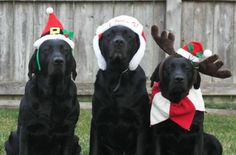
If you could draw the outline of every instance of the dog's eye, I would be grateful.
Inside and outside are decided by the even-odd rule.
[[[182,64],[181,67],[187,71],[190,71],[191,70],[191,66],[190,68],[187,64]]]
[[[70,49],[68,48],[66,48],[62,46],[61,49],[62,52],[66,54],[69,54],[70,53]]]
[[[132,39],[132,36],[130,35],[126,36],[129,38],[127,39]]]
[[[127,30],[124,30],[123,33],[123,35],[127,37],[128,39],[132,39],[132,35],[129,34]]]
[[[110,34],[112,33],[108,33],[106,36],[106,39],[110,39],[112,35]]]
[[[49,47],[42,49],[42,52],[45,53],[49,53],[50,52],[52,48],[50,47]]]
[[[169,69],[174,70],[175,70],[176,67],[175,64],[171,64]]]
[[[129,31],[125,30],[124,29],[123,34],[128,34],[128,32]]]

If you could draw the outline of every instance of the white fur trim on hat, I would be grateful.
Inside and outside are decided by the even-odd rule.
[[[140,63],[144,55],[146,47],[146,42],[142,35],[139,34],[140,44],[140,46],[138,50],[129,63],[129,69],[131,70],[135,70],[138,66]]]
[[[74,48],[74,42],[68,38],[67,39],[64,35],[60,34],[57,34],[53,35],[46,35],[40,38],[34,42],[34,47],[38,49],[43,42],[47,40],[57,39],[66,41],[71,47],[73,50]]]
[[[105,70],[106,68],[106,62],[104,58],[101,53],[99,46],[99,35],[95,35],[93,41],[93,48],[95,52],[96,58],[97,56],[98,65],[100,69]]]
[[[187,51],[182,48],[181,48],[177,50],[177,53],[182,56],[185,57],[185,58],[190,60],[194,62],[199,62],[200,61],[199,58],[193,55]]]
[[[143,58],[146,47],[146,42],[142,34],[143,34],[143,27],[139,22],[138,20],[132,17],[124,15],[121,15],[110,20],[97,28],[96,33],[93,40],[93,47],[95,52],[96,58],[97,56],[98,65],[100,69],[105,70],[107,66],[106,67],[106,62],[104,58],[101,53],[101,51],[99,47],[99,36],[111,27],[121,25],[126,27],[130,29],[136,33],[137,34],[138,34],[140,41],[140,46],[138,50],[131,60],[129,64],[129,69],[131,70],[135,70],[138,66],[142,59]]]

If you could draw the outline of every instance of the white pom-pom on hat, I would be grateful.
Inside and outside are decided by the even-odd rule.
[[[52,7],[48,7],[46,10],[47,14],[49,14],[53,13],[53,8]]]
[[[204,57],[207,57],[205,58],[212,56],[212,51],[208,49],[206,49],[206,51],[205,49],[203,53]]]

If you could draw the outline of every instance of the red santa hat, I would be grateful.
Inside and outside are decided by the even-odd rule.
[[[132,17],[124,15],[121,15],[110,20],[97,28],[96,33],[93,40],[93,47],[95,52],[96,58],[97,56],[98,65],[100,69],[105,70],[106,68],[106,62],[103,56],[99,47],[99,41],[100,37],[105,31],[114,26],[118,26],[119,25],[124,26],[130,29],[136,33],[139,37],[140,42],[140,46],[138,50],[129,63],[129,69],[131,70],[135,70],[138,66],[142,59],[144,55],[144,53],[146,46],[146,41],[143,30],[143,27],[138,20]]]
[[[189,94],[185,97],[178,103],[171,103],[169,100],[162,96],[162,95],[159,88],[159,83],[155,82],[152,90],[151,99],[152,107],[151,105],[150,120],[151,125],[154,125],[162,122],[168,119],[172,120],[174,122],[184,129],[189,130],[193,120],[196,111],[200,111],[204,112],[205,110],[205,106],[201,91],[200,89],[193,89],[195,88],[190,89]]]
[[[188,43],[190,44],[185,45],[177,51],[177,53],[186,58],[194,62],[199,62],[201,59],[206,58],[212,55],[212,51],[205,49],[207,50],[204,50],[202,44],[200,42],[196,42],[194,41],[192,42]]]
[[[40,38],[34,42],[34,46],[37,50],[43,42],[47,40],[56,39],[64,40],[65,41],[70,45],[73,50],[74,47],[74,43],[71,39],[73,38],[73,32],[71,32],[65,29],[64,28],[63,26],[56,16],[53,11],[53,8],[49,7],[46,11],[49,16],[47,23],[41,35],[41,38]]]

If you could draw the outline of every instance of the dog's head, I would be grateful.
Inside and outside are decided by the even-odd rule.
[[[35,51],[30,60],[29,65],[29,71],[28,75],[31,80],[33,72],[36,76],[40,74],[45,76],[54,77],[59,75],[59,77],[63,77],[72,75],[73,79],[75,79],[77,74],[76,71],[76,63],[74,58],[72,54],[72,49],[71,47],[66,41],[58,39],[51,39],[53,40],[48,40],[42,43],[38,50],[35,50]]]
[[[161,62],[156,68],[154,72],[151,77],[152,85],[154,81],[159,82],[162,95],[166,98],[175,103],[179,102],[182,98],[188,95],[190,89],[191,89],[193,85],[196,90],[200,87],[200,83],[201,79],[199,73],[194,67],[193,63],[185,58],[179,55],[174,55],[168,57]]]
[[[117,70],[122,71],[128,68],[129,67],[129,63],[139,48],[140,44],[138,35],[130,29],[124,26],[114,26],[104,32],[101,37],[99,42],[99,46],[101,50],[101,52],[107,64],[107,69],[113,70],[113,69]]]

